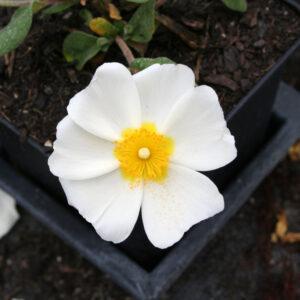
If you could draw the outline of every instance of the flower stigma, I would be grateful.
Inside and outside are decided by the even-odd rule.
[[[147,147],[143,147],[139,149],[138,154],[139,158],[140,158],[145,160],[149,158],[151,154],[150,150]]]
[[[156,126],[152,123],[144,123],[140,129],[125,129],[122,133],[122,140],[114,142],[118,145],[114,148],[114,154],[120,162],[120,166],[123,176],[127,179],[134,181],[147,180],[147,179],[159,181],[165,178],[167,174],[167,168],[170,156],[174,149],[174,143],[172,139],[162,134],[157,133]]]

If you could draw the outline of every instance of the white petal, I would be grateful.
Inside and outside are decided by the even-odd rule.
[[[183,165],[196,170],[207,171],[222,167],[230,162],[236,157],[237,153],[234,137],[230,133],[227,127],[223,112],[220,106],[217,95],[213,89],[207,86],[200,86],[185,94],[182,98],[176,105],[170,113],[162,130],[163,133],[172,138],[175,142],[175,147],[174,152],[170,158],[172,162]]]
[[[164,182],[160,183],[152,181],[146,181],[144,189],[144,198],[142,206],[142,216],[145,229],[147,236],[154,246],[161,248],[166,248],[171,246],[175,243],[180,240],[184,233],[193,225],[218,213],[224,209],[224,202],[223,197],[219,192],[217,188],[212,181],[202,174],[184,167],[170,164],[168,171],[168,175]]]
[[[4,190],[0,189],[0,239],[10,231],[19,218],[19,215],[16,209],[16,207],[15,200],[7,193]]]
[[[126,128],[140,127],[141,121],[141,110],[138,92],[132,76],[124,65],[117,63],[106,63],[98,68],[89,86],[74,96],[71,100],[67,109],[69,114],[73,121],[89,132],[102,138],[107,139],[112,141],[120,139],[122,130]]]
[[[108,174],[95,178],[89,179],[82,181],[73,181],[62,179],[60,181],[66,194],[69,204],[77,208],[79,212],[88,222],[92,223],[97,232],[104,240],[116,243],[121,242],[127,238],[131,232],[135,224],[139,214],[142,198],[143,188],[143,184],[132,185],[122,177],[120,170],[116,170]]]
[[[142,122],[151,122],[155,123],[158,129],[159,129],[173,106],[187,90],[192,89],[195,84],[195,79],[193,71],[186,66],[182,65],[167,64],[163,65],[155,64],[133,76],[139,92],[141,102],[142,114]]]
[[[116,145],[112,142],[100,138],[89,133],[74,123],[68,115],[57,125],[57,139],[54,143],[54,151],[49,158],[48,162],[51,172],[55,175],[67,179],[76,180],[85,179],[102,175],[118,168],[119,164],[118,160],[114,157],[114,148]]]

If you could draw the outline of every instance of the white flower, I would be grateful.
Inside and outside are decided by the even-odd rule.
[[[118,63],[107,63],[98,68],[89,86],[74,96],[67,107],[68,115],[57,125],[57,139],[54,144],[54,151],[49,160],[50,171],[59,178],[70,205],[74,206],[85,219],[92,224],[99,235],[105,240],[117,243],[124,241],[130,234],[141,210],[144,227],[149,240],[157,247],[166,248],[178,241],[191,226],[222,211],[224,207],[224,199],[212,181],[197,171],[207,171],[222,167],[232,161],[236,156],[235,142],[227,127],[217,96],[213,89],[207,86],[195,87],[195,79],[192,70],[183,65],[154,65],[134,75],[130,74],[126,67]]]
[[[19,215],[16,209],[15,204],[15,200],[8,194],[4,191],[5,190],[0,189],[0,239],[9,232],[11,228],[12,228],[19,218]]]

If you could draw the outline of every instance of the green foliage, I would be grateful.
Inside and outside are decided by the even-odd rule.
[[[118,29],[119,35],[120,33],[123,37],[124,33],[124,27],[125,25],[123,21],[119,20],[114,20],[113,25],[114,23],[114,26]]]
[[[26,5],[31,3],[33,1],[29,0],[0,0],[0,6],[13,6],[11,7],[17,6]]]
[[[135,12],[129,22],[127,26],[125,26],[124,31],[125,38],[130,38],[132,41],[144,43],[149,42],[151,39],[154,31],[155,17],[155,11],[154,7],[156,0],[150,0],[145,3],[140,5],[140,6]]]
[[[24,6],[18,8],[13,15],[8,25],[0,31],[0,57],[16,48],[23,40],[26,36],[31,26],[32,22],[32,7],[33,3],[32,2],[28,5]]]
[[[85,32],[76,31],[68,35],[63,44],[63,53],[67,61],[69,62],[77,60],[76,69],[81,70],[86,62],[92,58],[100,51],[107,51],[112,42],[112,40],[105,37],[96,37],[96,36],[84,33]]]
[[[41,16],[39,17],[44,18],[46,16],[53,14],[59,13],[63,12],[72,6],[76,4],[77,3],[73,1],[69,1],[67,2],[63,2],[57,3],[42,11]]]
[[[247,9],[247,1],[245,0],[222,0],[223,3],[229,8],[233,10],[241,12],[245,12]]]
[[[130,66],[131,68],[139,70],[139,71],[144,69],[152,65],[157,63],[160,64],[174,64],[176,63],[166,57],[160,57],[158,58],[138,58],[133,60],[130,64]]]
[[[102,17],[97,17],[99,18],[95,18],[90,21],[89,26],[91,30],[99,35],[109,35],[113,36],[117,34],[118,32],[118,28],[111,23],[109,21]]]
[[[79,12],[79,16],[84,20],[86,25],[89,26],[89,24],[93,17],[92,13],[87,9],[85,7],[83,10],[82,8]]]
[[[38,13],[37,12],[40,10],[46,6],[47,6],[47,3],[43,2],[40,2],[36,0],[34,0],[33,3],[32,10],[32,14]]]

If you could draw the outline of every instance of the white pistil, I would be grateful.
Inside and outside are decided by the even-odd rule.
[[[146,147],[142,147],[144,148],[140,148],[138,152],[138,157],[141,159],[145,160],[149,158],[151,154],[150,150]]]

